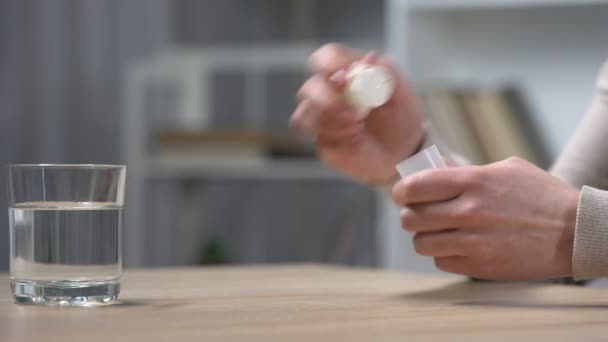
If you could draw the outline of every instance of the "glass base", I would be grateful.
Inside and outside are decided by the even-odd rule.
[[[118,296],[120,291],[120,280],[118,279],[107,281],[43,281],[21,280],[12,279],[11,284],[11,288],[14,295],[15,303],[22,304],[49,305],[69,305],[78,306],[107,305],[116,302]]]

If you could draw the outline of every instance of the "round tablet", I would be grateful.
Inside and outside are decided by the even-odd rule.
[[[359,112],[362,117],[366,116],[370,110],[383,105],[390,99],[394,91],[394,81],[388,70],[384,67],[378,66],[369,66],[357,65],[347,74],[348,83],[345,92],[346,97],[348,102]]]

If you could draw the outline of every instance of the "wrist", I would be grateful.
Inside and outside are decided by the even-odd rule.
[[[366,182],[367,185],[373,188],[379,189],[385,193],[390,194],[392,190],[392,187],[401,179],[398,173],[395,170],[395,173],[389,178],[381,180],[370,180]]]
[[[422,129],[424,130],[421,130],[421,133],[415,148],[414,149],[414,150],[409,153],[408,158],[419,152],[425,148],[431,145],[432,143],[431,139],[430,139],[426,129]]]
[[[415,136],[410,136],[409,139],[411,139],[407,144],[407,148],[403,148],[402,151],[394,155],[393,166],[392,170],[397,174],[396,165],[409,158],[421,151],[425,148],[430,146],[434,143],[427,132],[427,131],[424,127],[415,132]]]
[[[379,188],[386,192],[390,193],[392,188],[401,178],[397,171],[396,167],[393,167],[390,176],[379,179],[370,179],[366,181],[368,185],[375,188]],[[395,165],[400,162],[408,158],[417,153],[431,143],[425,130],[423,130],[421,135],[416,146],[413,150],[409,152],[405,158],[399,159],[395,162]]]

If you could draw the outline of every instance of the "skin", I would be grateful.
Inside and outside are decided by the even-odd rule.
[[[309,64],[312,74],[297,93],[298,104],[291,118],[290,123],[292,127],[315,137],[319,158],[340,172],[361,182],[381,182],[392,178],[396,175],[395,165],[413,153],[425,134],[422,128],[422,116],[416,105],[415,99],[408,87],[399,77],[394,67],[388,60],[379,58],[372,53],[363,56],[344,46],[337,44],[327,44],[319,49],[310,57]],[[381,65],[388,68],[397,82],[394,95],[386,104],[372,111],[365,121],[358,121],[355,112],[347,104],[342,95],[345,84],[346,69],[356,61],[372,65]]]
[[[416,251],[421,255],[433,257],[437,268],[445,271],[479,278],[514,280],[542,279],[572,275],[572,253],[579,191],[521,158],[511,158],[503,161],[483,166],[453,167],[423,171],[395,183],[392,194],[393,201],[401,207],[401,224],[405,230],[415,233],[413,240]],[[425,134],[421,115],[412,92],[389,61],[370,54],[363,56],[344,46],[337,44],[327,44],[312,54],[309,62],[312,75],[303,85],[297,95],[298,104],[290,121],[292,127],[314,137],[320,159],[337,170],[361,182],[385,182],[395,176],[395,165],[415,152]],[[345,102],[341,93],[345,85],[345,70],[354,62],[385,66],[391,70],[396,81],[396,92],[388,103],[376,109],[363,121],[358,121],[354,112]]]
[[[573,187],[522,159],[516,157],[484,166],[456,167],[424,171],[406,178],[394,186],[392,196],[394,201],[401,206],[401,224],[405,230],[415,233],[413,240],[417,253],[434,258],[436,267],[447,272],[463,274],[477,278],[511,280],[545,279],[572,275],[572,260],[573,241],[579,191]]]

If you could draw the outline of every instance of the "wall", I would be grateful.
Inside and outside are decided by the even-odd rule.
[[[0,0],[0,164],[19,163],[122,163],[120,132],[122,104],[122,80],[124,67],[135,58],[143,57],[168,44],[179,43],[201,44],[282,41],[296,38],[316,41],[341,40],[366,48],[382,48],[383,2],[358,0],[309,1],[305,0],[294,1],[295,7],[283,0],[238,1],[234,0],[128,0]],[[0,271],[8,268],[8,238],[7,219],[0,220]],[[309,21],[290,14],[303,12],[311,19],[314,27],[308,25]],[[0,208],[7,206],[6,194],[3,190],[0,194]],[[6,167],[0,170],[0,184],[6,184]]]
[[[170,36],[167,0],[108,0],[104,1],[90,0],[0,0],[0,152],[0,164],[19,163],[121,163],[119,124],[122,106],[121,94],[122,70],[131,58],[144,55],[167,42]],[[0,222],[0,271],[8,268],[8,223],[5,217]],[[6,194],[3,190],[0,194],[0,209],[7,206]],[[0,184],[7,184],[6,168],[1,169]]]

